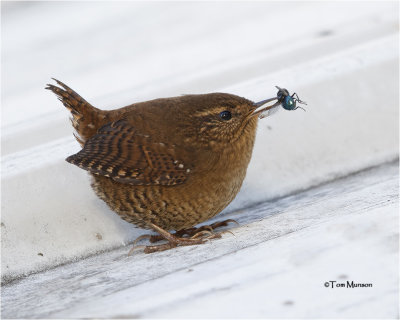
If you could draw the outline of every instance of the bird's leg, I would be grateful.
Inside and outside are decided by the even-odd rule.
[[[222,233],[228,232],[230,231],[226,231],[218,233],[214,233],[215,229],[226,226],[231,222],[238,224],[238,222],[232,219],[229,219],[218,222],[212,224],[199,227],[194,227],[186,229],[182,229],[172,234],[157,226],[151,223],[153,229],[159,233],[158,235],[144,235],[140,236],[133,242],[133,246],[128,255],[131,255],[135,249],[144,248],[146,253],[158,251],[162,251],[170,249],[179,245],[189,245],[200,244],[210,239],[221,238]],[[158,242],[166,239],[169,243],[157,245],[151,246],[135,246],[137,242],[143,239],[149,239],[149,242],[152,243]],[[184,238],[185,234],[189,238]],[[176,242],[176,246],[172,244]],[[190,242],[185,242],[187,240]]]
[[[173,235],[177,237],[182,237],[186,235],[190,238],[195,236],[199,233],[200,233],[204,231],[209,231],[210,233],[214,233],[214,230],[221,227],[227,226],[230,222],[235,223],[238,225],[240,224],[236,221],[232,219],[228,219],[218,222],[216,222],[210,225],[206,225],[199,227],[194,227],[186,229],[182,229],[178,231],[176,231]],[[161,235],[142,235],[137,238],[133,243],[134,246],[137,242],[138,242],[143,239],[149,239],[150,244],[151,243],[155,243],[166,239]]]
[[[159,251],[163,251],[179,246],[186,246],[191,245],[202,244],[211,239],[220,238],[222,234],[215,234],[210,231],[204,229],[200,231],[195,234],[190,238],[184,238],[176,235],[180,235],[179,231],[174,234],[172,234],[165,230],[150,222],[150,226],[161,235],[158,235],[169,242],[163,244],[147,246],[135,246],[129,251],[128,255],[131,255],[135,249],[144,248],[144,253],[150,253]],[[139,240],[146,238],[150,239],[153,237],[155,238],[156,236],[143,235],[136,239],[134,243],[135,243]]]
[[[205,243],[209,239],[217,238],[217,236],[213,234],[208,235],[210,236],[199,238],[185,238],[174,235],[152,223],[150,223],[151,227],[161,235],[164,239],[168,241],[168,243],[164,244],[150,246],[146,246],[143,251],[146,253],[150,253],[158,251],[163,251],[179,246],[183,246],[201,244]]]
[[[230,223],[232,223],[230,222],[237,224],[235,225],[239,225],[239,224],[236,220],[230,219],[226,219],[228,220],[225,220],[217,222],[214,223],[209,226],[203,226],[206,227],[212,227],[210,228],[214,230],[214,229],[219,228],[225,226],[226,226]]]
[[[178,232],[180,236],[183,235],[187,235],[191,238],[204,231],[209,231],[214,234],[214,230],[218,228],[226,226],[231,222],[235,223],[238,225],[240,224],[236,221],[232,219],[228,219],[218,222],[216,222],[210,225],[206,225],[196,228],[195,227],[187,229],[183,229],[175,233],[178,234]]]
[[[190,238],[195,237],[193,236],[200,237],[195,235],[203,232],[204,231],[208,231],[212,234],[213,234],[215,229],[226,226],[231,222],[235,223],[238,225],[240,224],[236,221],[232,219],[227,219],[227,220],[216,222],[210,225],[206,225],[199,227],[194,227],[186,229],[182,229],[178,231],[176,231],[173,235],[178,237],[182,237],[186,235]],[[142,236],[137,239],[136,239],[135,243],[140,240],[146,238],[152,243],[154,243],[166,239],[160,235],[148,235],[146,236]]]

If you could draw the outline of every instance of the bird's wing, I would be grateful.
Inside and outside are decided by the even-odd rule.
[[[134,185],[175,185],[184,183],[188,176],[192,173],[192,169],[180,160],[176,153],[175,146],[152,141],[151,137],[136,132],[134,127],[124,120],[121,120],[108,124],[99,129],[99,131],[86,142],[82,150],[76,154],[69,157],[65,160],[95,174],[109,177],[119,182]]]

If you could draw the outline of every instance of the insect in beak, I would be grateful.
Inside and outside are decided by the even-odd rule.
[[[296,105],[296,103],[303,104],[308,104],[305,102],[300,100],[296,92],[291,95],[287,89],[276,86],[278,90],[276,97],[260,101],[254,104],[255,108],[251,114],[251,116],[258,115],[260,119],[264,118],[277,110],[278,109],[273,109],[281,105],[286,110],[295,110],[299,108],[305,111],[305,109],[301,107]],[[269,106],[264,106],[268,103],[276,100],[276,102]]]

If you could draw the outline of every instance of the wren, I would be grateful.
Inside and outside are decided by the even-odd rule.
[[[272,107],[264,107],[266,102],[278,100],[274,107],[282,102],[279,96],[256,103],[233,94],[221,93],[200,94],[158,99],[137,103],[118,109],[106,111],[95,108],[62,82],[54,79],[59,86],[49,84],[46,88],[52,91],[72,114],[71,121],[76,132],[75,137],[82,147],[82,151],[68,157],[67,161],[89,172],[93,176],[92,187],[96,194],[114,211],[123,219],[139,227],[156,231],[160,236],[143,236],[138,239],[148,238],[152,242],[165,239],[167,243],[143,247],[146,253],[165,250],[178,246],[204,243],[206,240],[221,237],[221,233],[215,233],[214,229],[234,220],[228,220],[199,228],[193,228],[197,224],[206,221],[219,213],[235,198],[241,187],[251,157],[255,139],[258,117]],[[171,235],[170,230],[177,231]]]

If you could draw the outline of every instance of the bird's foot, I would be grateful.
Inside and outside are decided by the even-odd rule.
[[[203,226],[196,228],[183,229],[172,234],[156,225],[151,223],[152,228],[160,234],[158,235],[143,235],[139,237],[134,241],[132,248],[127,255],[131,255],[136,249],[144,248],[144,253],[150,253],[160,251],[164,251],[179,246],[184,246],[202,244],[211,239],[221,238],[222,234],[229,231],[225,231],[217,233],[214,233],[214,229],[228,225],[228,223],[233,222],[238,224],[235,220],[230,219],[214,223],[208,226]],[[135,246],[136,243],[143,239],[149,239],[150,243],[154,243],[163,240],[167,240],[168,242],[164,244],[145,246]]]
[[[210,225],[206,225],[199,227],[194,227],[186,229],[182,229],[178,231],[176,231],[173,235],[177,237],[182,237],[186,236],[190,237],[194,237],[195,235],[204,231],[209,231],[213,234],[215,229],[226,226],[230,223],[235,223],[238,225],[240,224],[236,221],[232,219],[229,219],[218,222],[216,222]],[[133,245],[144,239],[148,239],[150,243],[153,243],[161,241],[166,239],[161,235],[142,235],[137,238],[133,243]]]
[[[216,222],[210,225],[206,225],[199,227],[194,227],[186,229],[182,229],[178,231],[176,231],[173,235],[178,237],[182,237],[187,236],[190,238],[195,236],[195,235],[204,231],[208,231],[214,234],[214,230],[218,228],[226,226],[230,223],[235,223],[238,225],[240,224],[236,221],[232,219],[227,219],[227,220]],[[143,239],[149,239],[149,243],[154,243],[166,239],[161,235],[145,235],[141,236],[135,240],[134,244]]]
[[[214,230],[218,228],[226,226],[231,222],[235,223],[238,225],[240,224],[236,221],[232,219],[228,219],[218,222],[216,222],[210,225],[206,225],[199,227],[194,227],[186,229],[182,229],[182,230],[176,232],[175,235],[182,236],[186,235],[190,237],[193,237],[200,233],[204,231],[209,231],[214,234]]]

